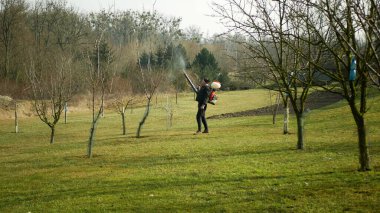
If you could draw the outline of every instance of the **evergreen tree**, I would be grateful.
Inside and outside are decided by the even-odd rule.
[[[221,82],[222,84],[226,84],[229,80],[229,76],[228,78],[227,72],[222,71],[217,62],[214,56],[207,48],[203,48],[196,56],[193,62],[192,66],[196,73],[201,79],[206,78],[207,78],[211,80],[217,80]]]
[[[156,66],[156,59],[157,57],[153,56],[155,55],[150,53],[144,52],[143,52],[139,59],[138,64],[140,64],[140,66],[144,69],[148,69],[148,67],[153,68]]]

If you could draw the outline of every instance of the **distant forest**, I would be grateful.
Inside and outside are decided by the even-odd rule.
[[[84,14],[79,12],[63,1],[38,1],[32,4],[24,0],[0,0],[0,95],[7,96],[18,99],[27,99],[30,94],[30,82],[33,75],[39,76],[42,81],[47,81],[48,73],[54,72],[67,61],[66,69],[70,70],[71,85],[75,88],[75,93],[85,93],[89,88],[88,79],[89,59],[94,66],[97,56],[107,58],[107,74],[112,86],[117,87],[117,82],[128,82],[136,93],[142,88],[138,72],[141,68],[158,72],[166,76],[160,85],[162,91],[181,91],[189,89],[182,74],[182,69],[187,69],[192,77],[197,80],[205,77],[222,82],[224,89],[235,89],[251,87],[252,83],[242,82],[236,73],[239,68],[238,57],[238,45],[226,37],[210,36],[206,38],[197,26],[180,29],[181,17],[167,17],[155,11],[103,11]],[[97,46],[101,49],[98,55]]]

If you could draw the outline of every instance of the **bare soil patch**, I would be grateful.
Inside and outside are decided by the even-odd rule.
[[[335,103],[338,102],[344,98],[341,95],[335,94],[329,92],[323,91],[317,91],[310,94],[306,102],[306,108],[307,110],[311,110],[321,108]],[[228,113],[207,117],[210,119],[218,119],[235,117],[256,116],[265,115],[269,115],[273,114],[274,108],[275,110],[276,105],[270,105],[272,106],[268,106],[256,109],[249,110],[238,112],[232,113]],[[284,113],[284,108],[282,103],[281,102],[278,108],[277,114],[281,114]],[[292,107],[290,107],[290,113],[294,113],[292,109]]]

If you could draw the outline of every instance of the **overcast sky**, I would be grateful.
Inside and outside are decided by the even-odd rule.
[[[223,27],[219,24],[217,19],[209,16],[214,13],[211,8],[211,4],[213,0],[157,0],[154,9],[167,16],[182,17],[182,23],[181,28],[186,28],[190,26],[198,26],[205,35],[212,35],[215,33],[219,33],[223,32]],[[143,10],[152,10],[155,0],[67,0],[68,4],[73,6],[82,12],[97,11],[101,9],[105,9],[107,10],[115,4],[117,10],[127,10],[129,9],[142,11]]]

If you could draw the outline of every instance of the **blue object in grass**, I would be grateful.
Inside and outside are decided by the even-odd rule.
[[[355,57],[353,57],[351,62],[350,69],[349,77],[349,81],[354,81],[356,78],[356,61]]]

